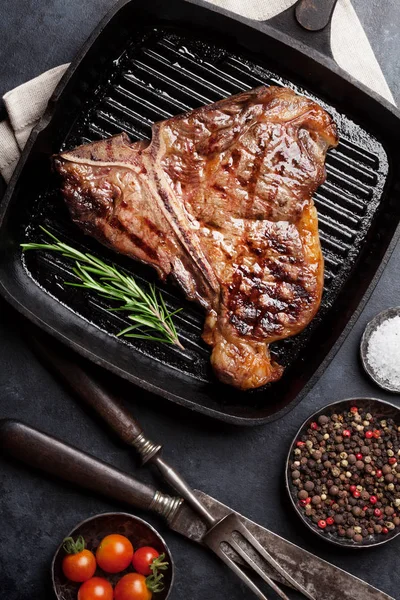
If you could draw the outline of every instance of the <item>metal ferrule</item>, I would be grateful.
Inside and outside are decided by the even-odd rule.
[[[164,494],[158,491],[156,491],[152,502],[149,509],[159,514],[165,518],[169,522],[174,518],[177,512],[183,501],[180,497],[172,497]]]
[[[142,433],[133,440],[132,444],[140,454],[142,460],[142,464],[146,463],[161,451],[162,447],[163,446],[155,444],[147,438],[146,439],[145,435]]]

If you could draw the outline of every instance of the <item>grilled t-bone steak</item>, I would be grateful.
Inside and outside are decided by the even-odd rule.
[[[163,280],[171,274],[188,297],[200,303],[207,311],[203,339],[213,347],[211,361],[216,374],[222,381],[243,389],[255,388],[280,378],[284,369],[271,359],[268,346],[272,342],[298,333],[310,322],[319,307],[323,285],[323,260],[319,241],[317,216],[311,195],[325,179],[324,161],[327,149],[338,144],[336,128],[330,116],[316,103],[286,88],[260,87],[153,125],[151,141],[131,142],[125,133],[55,156],[55,166],[63,179],[63,193],[73,219],[85,232],[117,251],[153,266]]]

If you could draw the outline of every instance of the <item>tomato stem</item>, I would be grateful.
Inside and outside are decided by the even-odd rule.
[[[153,560],[150,566],[150,568],[152,572],[152,574],[157,574],[158,569],[159,570],[167,570],[169,563],[163,559],[165,559],[165,553],[163,553]]]
[[[75,542],[72,537],[68,537],[63,540],[63,547],[64,551],[68,554],[76,554],[83,551],[85,548],[86,544],[84,539],[83,536],[79,536]]]
[[[147,577],[146,580],[146,584],[148,588],[151,592],[155,593],[163,591],[165,587],[163,583],[162,584],[162,580],[164,576],[162,573],[153,573],[153,574]]]
[[[146,584],[148,588],[151,592],[155,593],[163,591],[165,587],[163,582],[164,574],[158,572],[168,569],[169,563],[163,559],[165,559],[165,553],[163,553],[154,559],[150,565],[150,567],[152,574],[146,578]]]

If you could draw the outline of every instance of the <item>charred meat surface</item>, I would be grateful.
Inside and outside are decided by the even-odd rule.
[[[323,286],[323,260],[319,241],[317,215],[311,196],[325,178],[325,158],[327,150],[338,143],[336,128],[330,116],[316,103],[286,88],[261,87],[153,125],[151,142],[131,142],[125,133],[54,156],[54,163],[63,180],[63,193],[73,219],[85,232],[117,251],[153,266],[163,280],[170,274],[183,289],[187,297],[200,303],[207,311],[203,338],[212,348],[211,362],[219,380],[242,389],[256,388],[281,377],[283,368],[270,358],[269,343],[298,333],[311,321],[319,307]]]

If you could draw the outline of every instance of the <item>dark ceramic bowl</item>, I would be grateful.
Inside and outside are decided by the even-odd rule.
[[[348,412],[352,406],[365,409],[378,418],[392,418],[400,427],[400,409],[390,403],[371,398],[352,398],[330,404],[311,415],[302,425],[298,431],[290,447],[286,463],[286,487],[293,507],[299,517],[307,528],[324,540],[338,546],[356,549],[367,548],[380,545],[392,540],[400,534],[400,527],[397,527],[387,534],[374,534],[367,537],[360,543],[355,542],[346,538],[341,538],[331,533],[322,531],[304,514],[299,505],[297,495],[298,491],[292,482],[290,464],[292,455],[295,448],[296,441],[306,432],[312,422],[316,421],[322,415],[330,416],[335,413]]]
[[[385,390],[396,393],[400,393],[400,388],[390,384],[387,380],[383,379],[372,367],[367,358],[369,341],[374,331],[387,320],[400,315],[400,307],[392,307],[376,315],[367,325],[361,340],[360,351],[361,360],[364,368],[367,373],[375,383]]]
[[[170,552],[164,540],[152,526],[140,518],[127,513],[104,513],[90,518],[80,523],[69,533],[65,537],[73,537],[74,539],[80,535],[84,537],[88,549],[95,552],[101,541],[106,535],[117,533],[128,537],[135,549],[144,546],[153,546],[160,554],[164,552],[170,567],[164,573],[165,590],[153,595],[154,600],[166,600],[169,596],[172,588],[174,576],[174,566]],[[77,600],[77,594],[81,584],[69,581],[64,575],[62,569],[62,561],[65,555],[61,542],[54,556],[52,563],[52,579],[54,592],[58,600]],[[122,576],[129,572],[134,572],[133,568],[129,568],[121,573],[113,574],[106,574],[98,567],[94,575],[104,577],[112,583],[113,587]]]

